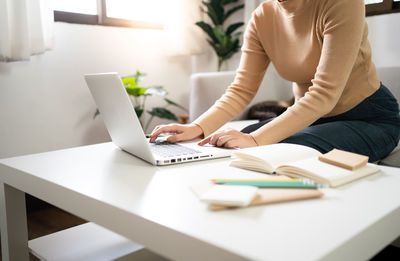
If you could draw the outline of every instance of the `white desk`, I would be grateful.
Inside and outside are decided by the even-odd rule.
[[[111,143],[94,145],[0,160],[1,202],[1,224],[3,260],[28,260],[24,191],[76,215],[109,229],[147,247],[154,252],[174,260],[326,260],[363,260],[368,259],[400,235],[400,169],[382,167],[382,172],[332,191],[322,198],[218,212],[209,211],[189,189],[189,185],[207,182],[211,178],[233,177],[245,174],[254,176],[263,175],[228,167],[229,159],[215,160],[162,167],[154,167],[122,151]]]

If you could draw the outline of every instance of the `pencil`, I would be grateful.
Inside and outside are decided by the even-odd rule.
[[[319,188],[317,184],[308,183],[301,181],[273,181],[267,180],[263,181],[251,180],[232,180],[228,181],[218,181],[214,182],[217,184],[234,185],[246,185],[255,186],[261,188],[300,188],[315,189]]]
[[[220,182],[228,182],[232,181],[236,182],[236,181],[240,182],[245,181],[256,181],[265,182],[269,181],[274,182],[295,182],[304,181],[302,180],[297,178],[289,179],[275,179],[277,178],[269,179],[249,179],[245,178],[241,179],[227,178],[226,179],[222,178],[223,179],[213,179],[211,180],[215,183]]]

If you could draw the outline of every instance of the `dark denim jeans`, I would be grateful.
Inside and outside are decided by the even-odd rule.
[[[310,126],[299,132],[281,141],[281,143],[289,143],[305,145],[316,149],[323,153],[325,153],[335,148],[353,152],[369,156],[369,161],[373,162],[381,159],[388,155],[397,145],[400,137],[400,123],[399,106],[395,98],[385,86],[381,84],[380,88],[377,91],[351,110],[336,116],[319,119]],[[271,119],[248,126],[241,131],[245,133],[250,133],[274,119]]]

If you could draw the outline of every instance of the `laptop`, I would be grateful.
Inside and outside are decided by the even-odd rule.
[[[120,77],[117,73],[101,73],[97,74],[88,74],[84,76],[87,84],[98,108],[113,142],[115,144],[123,150],[154,165],[167,165],[202,160],[225,157],[229,157],[234,150],[215,147],[210,145],[208,146],[197,146],[198,141],[184,142],[177,144],[168,143],[164,140],[158,138],[155,143],[150,143],[144,133],[133,106]]]

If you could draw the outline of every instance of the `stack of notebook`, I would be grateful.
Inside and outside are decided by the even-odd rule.
[[[321,197],[323,194],[319,189],[318,185],[311,182],[297,179],[292,179],[285,177],[278,177],[280,178],[258,179],[216,179],[207,184],[193,185],[192,189],[202,202],[208,203],[211,210],[220,210],[230,208],[242,207],[280,202]]]
[[[274,176],[268,175],[267,179],[215,179],[208,184],[192,186],[192,189],[202,201],[208,204],[212,210],[241,207],[287,201],[321,197],[323,193],[318,189],[322,186],[336,187],[359,179],[380,171],[378,166],[367,163],[369,157],[362,155],[335,149],[323,155],[316,150],[301,145],[289,144],[274,144],[239,150],[233,153],[233,159],[230,165],[235,167],[272,174],[279,174]],[[290,151],[290,154],[284,152]]]

